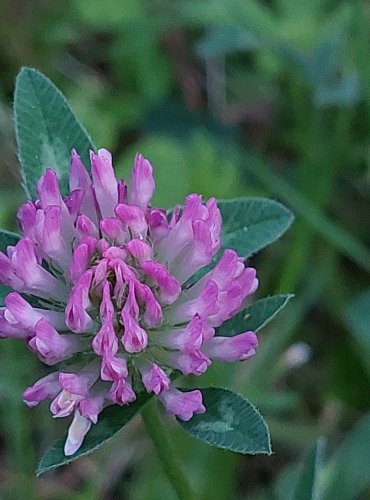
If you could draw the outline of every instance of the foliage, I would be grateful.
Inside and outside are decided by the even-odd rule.
[[[206,498],[269,498],[273,490],[285,499],[294,494],[302,455],[308,456],[304,467],[319,463],[307,454],[321,434],[329,441],[319,476],[324,498],[350,499],[366,493],[370,478],[368,467],[369,419],[368,292],[369,252],[370,78],[367,49],[370,37],[369,9],[365,2],[274,0],[270,2],[253,1],[133,0],[122,2],[90,0],[51,2],[5,2],[0,23],[0,62],[3,70],[0,85],[0,134],[1,166],[0,226],[13,230],[14,211],[24,198],[14,179],[17,171],[11,115],[13,81],[22,65],[40,68],[63,90],[77,116],[93,136],[94,144],[111,148],[119,159],[119,173],[127,172],[137,149],[150,156],[157,169],[159,192],[155,202],[171,207],[192,190],[223,198],[272,196],[290,207],[298,217],[289,235],[250,260],[260,271],[259,308],[264,295],[273,290],[276,297],[292,292],[297,296],[261,336],[260,352],[247,369],[215,366],[207,382],[239,391],[259,407],[271,429],[274,453],[273,457],[239,457],[208,447],[169,426],[169,435],[176,443],[190,478]],[[2,342],[0,375],[3,470],[2,497],[89,498],[99,497],[176,498],[155,460],[146,460],[151,452],[135,419],[120,436],[126,446],[115,447],[112,440],[94,454],[70,465],[69,480],[62,470],[35,481],[36,460],[56,435],[57,422],[50,423],[42,409],[24,410],[20,398],[30,370],[41,370],[24,349]],[[292,365],[292,351],[297,339],[310,345],[312,354],[307,363]],[[247,311],[245,322],[257,320],[256,311]],[[14,358],[22,358],[22,367],[15,368]]]

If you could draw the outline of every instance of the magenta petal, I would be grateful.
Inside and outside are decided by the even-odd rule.
[[[17,218],[21,229],[23,234],[32,238],[33,238],[35,229],[36,217],[36,206],[32,201],[28,201],[22,205],[19,209],[17,213]]]
[[[115,332],[113,326],[112,318],[107,316],[102,326],[98,332],[94,337],[92,344],[93,349],[96,354],[101,355],[108,351],[116,354],[118,350],[118,340]]]
[[[33,332],[38,321],[43,318],[47,320],[53,327],[64,331],[66,327],[64,320],[64,316],[62,312],[33,308],[22,296],[15,292],[12,292],[6,296],[5,301],[6,308],[3,312],[4,319],[13,327],[28,330],[29,332]]]
[[[59,381],[63,389],[73,394],[83,396],[87,396],[90,386],[94,383],[98,376],[94,374],[82,373],[67,373],[63,372],[59,374]]]
[[[127,203],[127,187],[126,183],[124,179],[122,179],[118,181],[118,203]]]
[[[29,407],[33,407],[44,401],[48,399],[53,399],[61,390],[61,386],[59,382],[59,373],[55,372],[44,377],[38,380],[33,386],[29,387],[24,391],[23,396],[23,400]]]
[[[122,311],[121,315],[124,328],[124,333],[122,339],[122,343],[125,349],[129,353],[134,353],[142,351],[147,345],[148,341],[148,337],[146,331],[142,328],[139,325],[126,311]]]
[[[122,222],[113,217],[108,217],[101,220],[100,225],[101,230],[112,243],[122,245],[128,240],[129,236],[129,232],[125,227]]]
[[[117,216],[131,231],[132,237],[137,238],[144,238],[147,232],[148,226],[143,210],[137,206],[124,204],[122,203],[116,206],[115,212]]]
[[[87,216],[95,223],[97,222],[97,215],[90,177],[88,173],[75,150],[72,150],[72,155],[70,171],[70,191],[80,190],[83,195],[81,201],[80,209],[81,213]]]
[[[109,392],[109,396],[113,403],[121,405],[128,404],[132,402],[136,399],[136,395],[132,388],[131,384],[126,380],[122,378],[122,379],[113,382],[112,386]]]
[[[76,333],[83,333],[89,330],[93,326],[93,321],[87,312],[87,311],[91,306],[89,295],[89,291],[92,279],[93,272],[91,269],[84,272],[77,283],[73,288],[67,304],[65,313],[66,323],[71,330]]]
[[[50,410],[54,418],[62,418],[71,414],[74,412],[83,397],[82,395],[74,394],[67,390],[63,389],[53,400],[50,405]]]
[[[100,306],[100,316],[101,320],[108,320],[108,319],[112,322],[114,314],[114,308],[111,297],[111,287],[109,281],[105,280],[103,286],[103,291],[102,300]]]
[[[207,317],[218,313],[219,309],[218,299],[219,291],[217,284],[213,281],[209,280],[198,297],[194,299],[181,303],[177,306],[176,302],[169,310],[167,314],[168,320],[174,324],[180,324],[189,321],[197,314],[201,317]]]
[[[178,328],[158,334],[158,341],[162,345],[169,348],[176,349],[186,352],[191,352],[192,350],[200,348],[204,340],[208,340],[214,336],[214,329],[210,327],[207,320],[196,314],[187,325],[185,328]]]
[[[163,391],[169,389],[170,384],[170,380],[166,373],[155,363],[149,364],[144,363],[140,368],[140,371],[142,376],[142,380],[145,388],[148,392],[153,392],[157,395]]]
[[[151,246],[147,243],[141,240],[137,239],[131,239],[127,244],[127,248],[128,250],[135,259],[139,262],[141,262],[146,261],[150,259],[152,255],[152,250]]]
[[[64,271],[67,269],[71,256],[71,250],[67,246],[61,234],[61,208],[57,206],[50,206],[43,210],[38,210],[37,215],[36,238],[40,246],[42,253],[57,265]]]
[[[73,254],[72,259],[69,266],[69,275],[72,281],[75,283],[80,279],[83,273],[87,270],[89,266],[89,262],[92,255],[95,250],[97,244],[97,240],[91,236],[86,236],[78,243],[74,250]]]
[[[217,206],[217,202],[214,198],[210,198],[206,204],[208,212],[208,216],[206,221],[210,229],[211,238],[212,242],[212,254],[215,255],[221,246],[221,235],[222,219],[220,211]]]
[[[107,350],[103,353],[103,357],[101,367],[101,379],[107,381],[114,381],[123,378],[127,377],[128,373],[127,365],[126,361],[122,358],[114,356],[112,352]]]
[[[37,295],[48,298],[52,297],[58,300],[64,300],[68,293],[66,286],[60,281],[58,280],[39,264],[35,252],[34,245],[31,239],[27,237],[20,240],[17,244],[11,257],[11,262],[14,267],[15,273],[25,284],[26,288],[33,291]]]
[[[186,392],[182,392],[175,388],[171,388],[168,390],[163,392],[158,396],[168,413],[176,416],[182,420],[187,421],[191,419],[194,413],[204,413],[206,410],[202,402],[202,393],[198,390]]]
[[[40,319],[36,325],[35,334],[29,342],[30,348],[35,351],[43,362],[49,365],[52,365],[65,359],[81,349],[80,339],[79,339],[72,335],[61,335],[44,319]]]
[[[14,326],[7,321],[4,316],[4,308],[0,308],[0,338],[9,338],[28,339],[32,336],[32,332],[26,329]]]
[[[145,210],[153,195],[155,186],[152,172],[153,170],[149,161],[144,158],[141,154],[137,154],[135,158],[133,172],[132,170],[129,200],[130,203],[139,207]]]
[[[5,301],[6,308],[4,311],[4,317],[10,325],[15,327],[17,326],[28,330],[33,331],[37,323],[43,316],[28,303],[22,296],[15,292],[12,292],[6,296]]]
[[[76,222],[76,229],[78,234],[81,239],[89,236],[93,237],[97,239],[99,238],[99,232],[97,227],[95,224],[87,215],[82,214],[77,217]]]
[[[0,283],[10,286],[14,290],[21,292],[25,290],[25,284],[23,280],[15,274],[15,270],[9,257],[4,254],[0,252]]]
[[[208,216],[208,212],[207,208],[203,204],[201,195],[193,193],[186,197],[183,211],[181,219],[193,221],[194,220],[204,220]]]
[[[71,156],[71,162],[69,180],[70,191],[73,191],[77,189],[82,189],[84,192],[91,184],[90,177],[80,158],[75,149],[72,149]]]
[[[190,375],[190,374],[198,376],[206,372],[208,367],[211,363],[210,359],[209,359],[198,349],[193,349],[192,351],[186,352],[178,351],[163,353],[162,358],[167,365],[177,369],[181,371],[185,375]]]
[[[105,149],[100,149],[97,155],[91,151],[91,157],[92,175],[94,183],[95,193],[96,198],[102,217],[110,217],[114,215],[114,210],[118,202],[118,195],[117,180],[116,180],[113,167],[111,154]]]
[[[158,285],[160,290],[159,295],[160,301],[164,304],[170,304],[176,301],[179,296],[181,292],[181,288],[180,284],[175,277],[171,275],[167,269],[162,265],[154,261],[148,261],[150,260],[141,263],[141,267],[152,280]]]
[[[150,233],[151,238],[153,242],[157,244],[163,240],[168,234],[170,230],[165,211],[160,209],[153,209],[148,213],[148,218]]]
[[[227,362],[242,361],[254,355],[258,344],[258,340],[256,334],[250,331],[231,337],[214,337],[204,344],[202,348],[207,355],[212,358],[217,358]]]
[[[143,320],[144,324],[151,328],[155,328],[161,323],[162,317],[162,311],[161,307],[159,303],[156,299],[150,287],[137,281],[135,283],[135,290],[137,298],[139,302],[145,309]]]
[[[82,399],[79,405],[79,409],[81,416],[85,417],[91,420],[94,424],[97,423],[98,417],[102,410],[104,406],[104,401],[106,396],[107,390],[102,390],[97,395]]]
[[[41,208],[44,209],[52,205],[60,207],[62,202],[61,194],[60,193],[57,174],[53,169],[47,168],[44,174],[40,179],[37,185],[37,194],[38,192]]]

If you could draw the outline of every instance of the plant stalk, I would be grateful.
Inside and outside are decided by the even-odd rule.
[[[168,433],[164,426],[155,401],[154,400],[146,404],[141,413],[142,418],[144,422],[150,438],[151,438],[164,471],[177,494],[180,500],[193,500],[197,498],[184,472],[177,453],[168,437]]]

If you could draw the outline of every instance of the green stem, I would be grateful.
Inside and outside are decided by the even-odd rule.
[[[193,500],[196,496],[184,472],[177,453],[168,437],[168,433],[164,427],[155,401],[150,401],[143,409],[141,414],[147,430],[152,440],[163,468],[167,476],[178,496],[182,500]]]

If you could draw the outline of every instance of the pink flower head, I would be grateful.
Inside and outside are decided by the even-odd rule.
[[[70,358],[64,368],[41,379],[23,393],[24,400],[30,407],[51,399],[50,410],[54,417],[73,416],[64,450],[69,457],[78,450],[91,426],[97,422],[104,407],[111,404],[128,405],[136,399],[137,388],[156,395],[170,414],[184,420],[205,411],[200,390],[182,392],[174,387],[170,377],[174,370],[197,376],[205,373],[214,358],[229,362],[243,360],[254,355],[258,340],[252,331],[229,337],[217,337],[217,327],[241,310],[258,285],[256,274],[234,250],[225,250],[219,259],[222,219],[215,198],[204,203],[199,194],[190,194],[182,207],[175,207],[170,218],[164,209],[150,206],[155,187],[152,166],[142,155],[136,156],[129,186],[115,176],[111,153],[101,148],[97,153],[91,152],[91,177],[76,151],[72,151],[68,196],[61,195],[56,172],[48,168],[37,184],[38,200],[26,202],[17,213],[22,234],[18,243],[0,254],[0,281],[14,290],[5,298],[5,307],[0,308],[0,337],[22,338],[44,364],[53,365]],[[212,267],[194,284],[194,276],[208,264]]]

